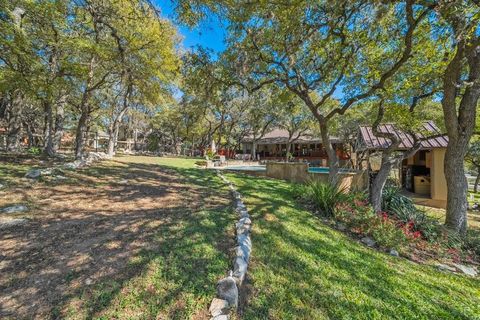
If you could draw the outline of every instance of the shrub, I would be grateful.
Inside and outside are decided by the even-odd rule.
[[[451,249],[460,249],[464,244],[464,240],[461,236],[461,235],[444,227],[442,227],[440,233],[441,237],[439,237],[439,242],[445,247]]]
[[[364,204],[364,202],[353,199],[353,200],[344,202],[336,206],[336,219],[346,224],[352,232],[359,234],[365,234],[370,233],[373,224],[376,217],[374,210],[369,206]]]
[[[38,147],[31,147],[26,151],[30,154],[35,155],[40,155],[41,153],[41,149]]]
[[[311,181],[304,185],[301,185],[296,191],[297,195],[311,203],[321,212],[323,216],[331,217],[335,216],[335,211],[338,204],[340,204],[348,198],[343,189],[339,188],[338,186],[327,183],[316,181]]]
[[[214,159],[212,158],[216,155],[215,152],[214,152],[210,149],[209,148],[206,152],[206,157],[207,155],[208,159]]]
[[[401,194],[398,187],[391,185],[386,185],[384,189],[382,197],[383,201],[382,205],[383,209],[400,221],[405,225],[410,225],[411,231],[414,232],[419,231],[425,239],[432,241],[438,238],[440,233],[440,226],[437,220],[429,217],[425,213],[416,207],[411,199]]]
[[[405,218],[405,222],[411,220],[409,215],[415,215],[418,210],[411,199],[401,194],[399,188],[395,186],[391,185],[385,185],[382,195],[382,208],[387,211],[395,211],[396,215],[399,215],[399,219],[403,221],[401,217]]]
[[[371,228],[371,235],[380,246],[390,248],[395,248],[399,249],[401,247],[405,244],[407,240],[407,236],[403,230],[399,227],[397,222],[387,216],[386,212],[382,214],[377,216],[377,218]]]
[[[207,161],[203,160],[199,161],[197,161],[196,160],[195,165],[200,166],[206,167],[207,165]]]
[[[151,134],[149,134],[147,138],[147,150],[151,152],[154,152],[159,150],[160,138],[157,134],[153,133]]]
[[[475,230],[469,230],[467,233],[463,246],[465,250],[471,251],[478,257],[480,257],[480,232]]]

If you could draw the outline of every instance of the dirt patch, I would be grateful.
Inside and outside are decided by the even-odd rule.
[[[275,215],[268,213],[267,212],[264,216],[264,219],[269,222],[279,221],[278,220],[278,219]]]
[[[0,206],[16,203],[26,203],[31,210],[21,215],[30,221],[25,225],[8,228],[0,232],[0,318],[34,318],[63,317],[65,310],[64,303],[77,296],[87,288],[106,279],[121,279],[130,277],[127,270],[132,258],[155,247],[159,229],[187,213],[210,206],[227,206],[229,201],[220,196],[205,195],[205,190],[187,182],[179,172],[164,167],[126,162],[113,161],[75,172],[69,171],[63,173],[67,179],[59,181],[53,178],[38,182],[18,180],[16,185],[1,191]],[[183,308],[182,302],[178,301],[174,308]],[[67,308],[76,308],[73,301]]]

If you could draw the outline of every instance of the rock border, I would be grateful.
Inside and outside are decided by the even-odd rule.
[[[72,162],[65,163],[57,167],[46,168],[42,169],[31,169],[25,174],[25,178],[33,179],[34,180],[39,178],[42,176],[51,176],[55,174],[55,172],[62,168],[65,169],[69,169],[73,170],[88,166],[94,163],[99,161],[112,159],[112,157],[107,154],[103,152],[90,152],[86,158],[81,160],[76,160]]]
[[[252,222],[250,216],[246,207],[242,200],[241,194],[237,191],[234,185],[218,170],[216,170],[217,175],[228,185],[235,202],[235,210],[239,217],[236,227],[236,239],[235,256],[233,264],[233,271],[229,271],[229,276],[222,279],[217,283],[217,297],[213,299],[210,305],[209,311],[212,317],[211,320],[218,320],[229,319],[231,310],[237,308],[238,304],[239,287],[242,285],[246,275],[252,250],[252,244],[250,236],[252,226]]]

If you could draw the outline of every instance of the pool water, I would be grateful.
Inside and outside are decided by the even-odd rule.
[[[258,165],[254,165],[250,166],[231,166],[225,167],[225,170],[240,171],[266,171],[266,166]]]
[[[244,165],[237,165],[235,166],[228,166],[223,168],[224,170],[241,171],[246,171],[265,172],[266,170],[266,166],[264,165],[250,165],[252,166]],[[314,173],[321,173],[328,174],[329,172],[329,168],[327,167],[310,167],[307,172]],[[340,169],[340,172],[348,172],[348,170],[342,169]]]
[[[308,170],[308,172],[315,173],[329,173],[329,168],[327,167],[310,167]]]
[[[308,172],[311,173],[329,173],[329,168],[327,167],[309,167]],[[339,168],[339,173],[348,173],[355,172],[349,169],[343,168]]]

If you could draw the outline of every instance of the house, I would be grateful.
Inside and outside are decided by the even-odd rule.
[[[310,133],[304,133],[299,136],[296,134],[293,135],[294,139],[298,137],[290,146],[290,152],[294,159],[298,161],[306,161],[320,164],[323,166],[327,166],[327,154],[322,145],[321,138]],[[263,160],[285,160],[287,153],[287,146],[289,139],[289,134],[287,130],[276,128],[265,134],[262,138],[257,140],[255,144],[256,158]],[[350,158],[348,150],[339,138],[331,137],[331,140],[341,162],[346,163]],[[246,155],[251,155],[253,151],[253,137],[249,136],[242,140],[242,152]]]
[[[447,193],[446,181],[444,173],[444,162],[445,154],[448,143],[448,137],[442,134],[437,126],[432,121],[428,121],[423,124],[423,130],[418,130],[433,138],[427,139],[422,141],[420,150],[416,152],[413,156],[403,160],[398,171],[398,177],[403,188],[408,192],[413,193],[412,197],[428,199],[425,203],[433,206],[446,207]],[[374,135],[371,127],[367,126],[360,126],[356,143],[355,148],[356,153],[366,152],[367,166],[374,172],[379,170],[381,161],[381,155],[379,151],[386,149],[390,144],[389,140]],[[386,124],[378,126],[381,132],[386,132],[395,134],[401,141],[397,151],[404,151],[412,148],[414,143],[412,136],[398,129],[392,124]],[[424,138],[420,133],[418,138]]]

